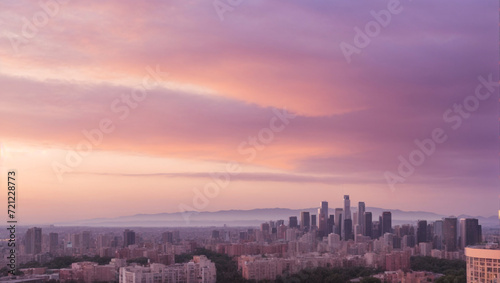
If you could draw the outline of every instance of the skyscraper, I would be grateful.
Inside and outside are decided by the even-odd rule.
[[[362,235],[365,235],[365,214],[364,216],[365,210],[365,203],[363,202],[359,202],[358,205],[358,224],[361,228],[360,227]]]
[[[290,217],[289,218],[289,228],[297,228],[298,225],[298,221],[296,216],[292,216]]]
[[[322,201],[320,205],[321,205],[319,209],[318,207],[318,217],[319,217],[318,221],[319,226],[318,231],[320,236],[326,236],[327,234],[328,228],[327,230],[328,224],[328,202],[324,201]]]
[[[35,227],[33,228],[28,229],[25,235],[25,253],[28,254],[37,254],[41,253],[42,241],[42,229],[40,228]]]
[[[130,245],[134,245],[136,242],[136,236],[134,231],[132,230],[126,229],[124,232],[124,247],[128,247]]]
[[[163,232],[162,235],[162,242],[165,243],[171,243],[171,245],[174,241],[173,240],[173,233],[169,231],[165,232]]]
[[[352,219],[345,219],[344,222],[344,240],[347,241],[353,239],[353,234]]]
[[[441,250],[442,249],[443,241],[443,222],[442,220],[438,220],[434,222],[434,237],[433,242],[434,240],[433,247],[433,248]]]
[[[315,227],[316,229],[317,227],[316,215],[311,215],[311,228]]]
[[[426,236],[427,242],[431,242],[434,237],[434,224],[432,223],[428,223],[427,226],[427,234]]]
[[[261,226],[261,231],[264,233],[269,233],[270,231],[270,224],[266,222],[267,223],[262,223]],[[292,218],[291,216],[290,219],[290,225],[292,222]],[[296,217],[292,217],[294,218],[295,218],[295,223],[296,221]],[[296,225],[295,226],[296,228]]]
[[[435,236],[437,236],[442,238],[443,234],[443,220],[436,220],[434,223],[434,232]]]
[[[351,219],[350,203],[349,196],[350,195],[344,195],[344,219]]]
[[[49,236],[49,252],[52,254],[56,254],[58,250],[59,243],[58,238],[58,233],[50,233]]]
[[[364,221],[365,227],[363,236],[368,236],[372,238],[373,238],[372,227],[372,213],[370,212],[365,212],[364,215]]]
[[[341,238],[341,240],[343,235],[342,233],[343,215],[343,209],[341,208],[336,208],[335,211],[335,224],[334,233],[338,234]]]
[[[89,250],[90,249],[91,235],[89,231],[83,231],[81,237],[81,252],[85,252]]]
[[[458,234],[459,232],[458,238],[458,242],[459,248],[460,248],[464,249],[466,246],[466,230],[465,226],[466,220],[465,218],[462,218],[458,220]]]
[[[427,221],[425,220],[419,220],[417,226],[417,244],[419,244],[422,242],[427,242]]]
[[[73,249],[75,249],[75,252],[79,253],[81,249],[81,233],[74,233],[76,234],[71,234],[71,241]]]
[[[443,222],[443,239],[445,247],[445,251],[449,252],[453,252],[457,250],[456,246],[457,244],[457,218],[453,217],[448,217],[450,218],[445,218]]]
[[[329,234],[333,233],[333,232],[335,225],[335,216],[333,215],[329,215],[328,221],[327,234]]]
[[[305,211],[302,211],[301,214],[300,226],[303,231],[309,231],[310,229],[310,213]]]
[[[386,233],[392,233],[392,215],[390,211],[384,211],[382,214],[382,231],[381,235],[383,235]]]
[[[378,232],[379,234],[377,238],[383,236],[384,232],[383,231],[383,220],[382,215],[379,216],[378,227]]]
[[[109,247],[111,243],[109,235],[102,234],[98,234],[97,237],[96,244],[97,250],[99,250],[103,248]]]
[[[380,237],[381,229],[380,225],[380,221],[372,221],[372,239],[378,239]],[[378,218],[381,219],[381,217]]]
[[[467,219],[462,218],[461,220],[460,218],[460,231],[461,235],[460,236],[461,248],[464,249],[465,247],[478,244],[480,242],[480,238],[481,232],[479,231],[480,227],[478,224],[478,219],[471,218],[467,218]]]

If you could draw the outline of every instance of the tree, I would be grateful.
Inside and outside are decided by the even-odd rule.
[[[362,283],[381,283],[383,282],[379,279],[374,277],[365,277],[359,282]]]

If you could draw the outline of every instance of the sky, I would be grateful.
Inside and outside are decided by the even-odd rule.
[[[111,1],[9,1],[3,1],[0,13],[0,165],[4,184],[9,170],[17,170],[17,216],[20,222],[37,224],[147,213],[265,208],[316,208],[325,199],[333,207],[341,207],[344,194],[350,195],[354,207],[361,200],[368,206],[396,209],[428,211],[448,215],[496,216],[499,202],[498,121],[498,1],[360,1],[286,0],[197,1],[193,0]]]

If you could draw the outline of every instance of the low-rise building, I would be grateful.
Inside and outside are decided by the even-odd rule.
[[[147,267],[141,266],[129,266],[120,268],[119,275],[119,282],[122,283],[201,283],[216,283],[216,269],[215,264],[206,258],[206,256],[195,256],[191,262],[180,264],[165,265],[154,263]]]

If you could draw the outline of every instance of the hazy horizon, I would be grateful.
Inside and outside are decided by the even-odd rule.
[[[476,2],[394,1],[356,3],[352,1],[244,1],[221,14],[211,1],[114,1],[99,2],[63,1],[47,6],[33,2],[8,0],[0,13],[4,32],[0,37],[0,130],[0,180],[5,180],[8,171],[17,169],[16,215],[21,223],[56,223],[80,219],[189,211],[214,211],[263,207],[319,207],[319,201],[328,200],[331,207],[342,207],[343,195],[350,195],[354,207],[361,200],[369,207],[397,208],[407,211],[427,211],[445,215],[493,216],[499,210],[498,91],[498,1],[489,0]]]
[[[81,225],[77,225],[83,221],[90,221],[102,219],[107,219],[111,220],[115,219],[140,216],[151,216],[165,214],[178,214],[182,215],[179,219],[187,225],[183,226],[166,226],[171,227],[190,227],[190,223],[185,221],[182,217],[183,213],[195,212],[200,213],[220,213],[225,212],[229,213],[233,211],[242,212],[249,212],[259,210],[278,210],[307,211],[311,211],[315,212],[317,209],[316,207],[298,208],[274,207],[269,207],[267,208],[239,209],[235,208],[231,209],[208,211],[171,212],[145,213],[138,213],[108,217],[104,215],[95,218],[73,219],[67,221],[55,222],[36,222],[26,223],[21,219],[17,219],[22,226],[33,226],[39,225],[44,226],[57,225],[72,226],[73,223],[77,226],[83,226]],[[464,215],[472,217],[495,218],[496,220],[496,215],[471,215],[464,213],[454,215],[450,214],[442,214],[430,211],[413,211],[396,208],[388,208],[374,207],[366,206],[366,212],[374,212],[373,217],[378,218],[376,217],[380,216],[382,211],[398,211],[404,214],[402,215],[415,213],[418,215],[410,217],[412,220],[403,220],[396,215],[393,215],[393,220],[400,223],[413,222],[420,220],[434,221],[436,219],[440,219],[444,217],[459,217]],[[279,220],[272,218],[276,215],[269,215],[269,219],[265,218],[244,221],[253,221],[256,223],[260,224],[259,220]],[[242,219],[237,216],[233,216],[231,219],[227,219],[230,223],[236,223]],[[351,212],[357,212],[357,206],[351,206]],[[334,211],[336,207],[329,207],[329,211]],[[433,214],[435,217],[424,217],[428,214]],[[213,220],[221,223],[225,220],[218,219]],[[199,221],[192,227],[198,227],[200,223]],[[492,222],[487,223],[486,227],[490,227]],[[89,224],[88,227],[100,227]],[[288,215],[285,216],[299,216],[298,214]],[[378,213],[373,211],[373,209],[380,210]],[[125,226],[116,225],[115,227],[127,227]],[[166,224],[162,221],[160,227]],[[147,225],[146,227],[157,227],[155,226]],[[231,224],[228,226],[235,227],[235,226]],[[134,227],[132,224],[128,227]],[[285,221],[289,221],[286,217]],[[480,224],[485,224],[480,221]],[[140,227],[140,225],[134,225]]]

